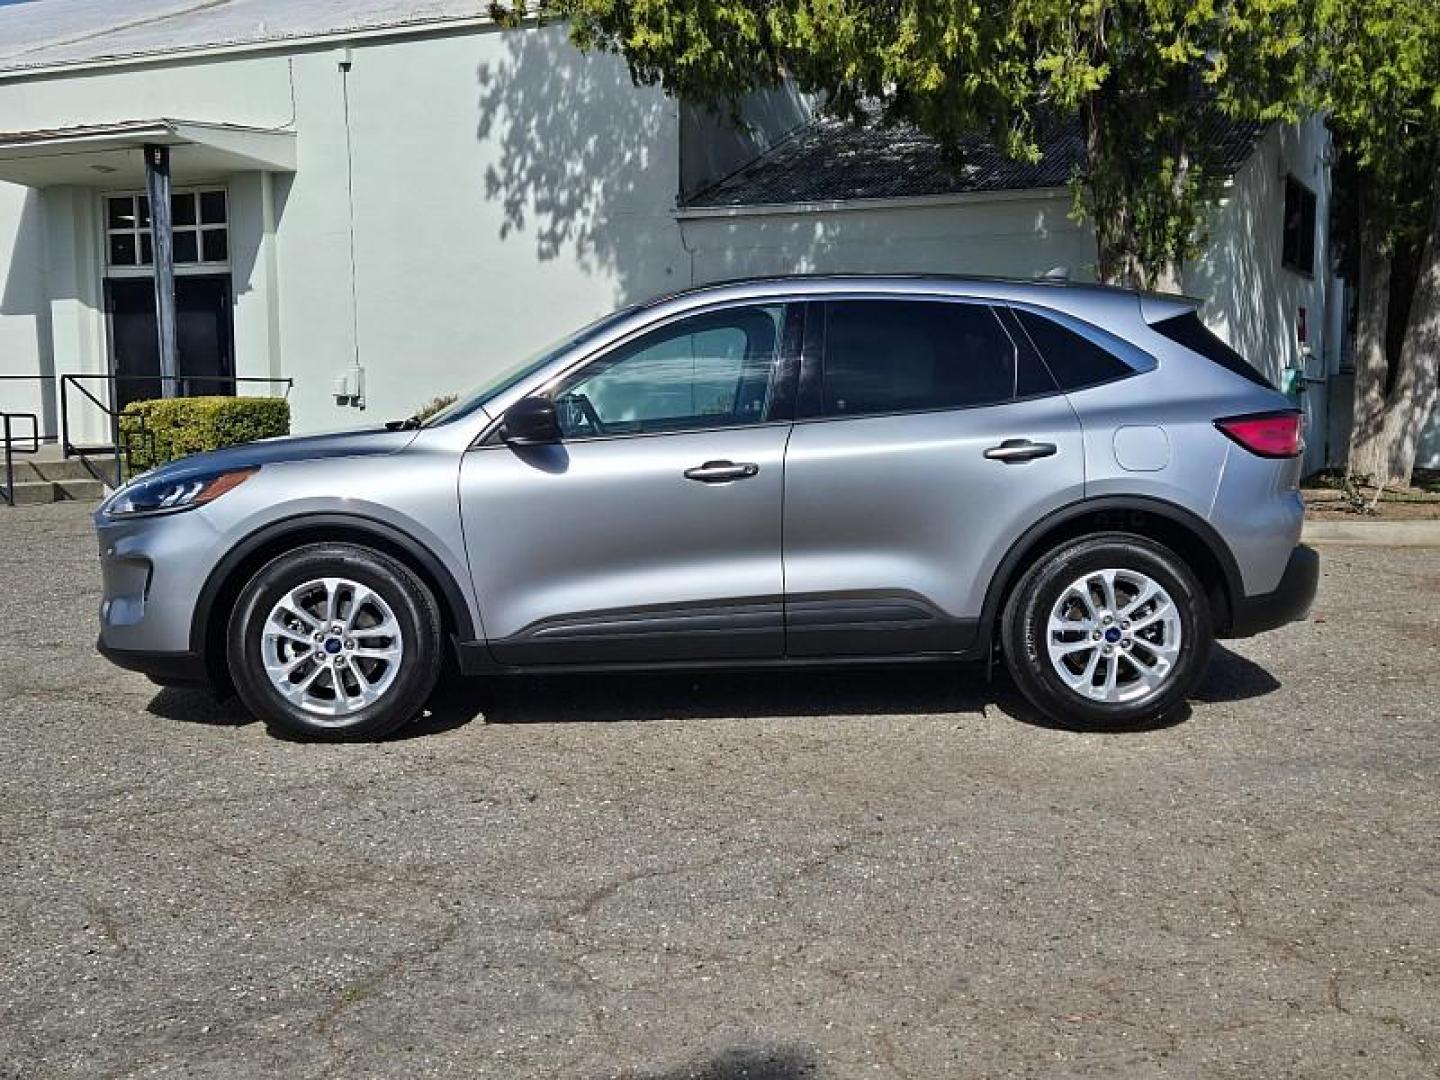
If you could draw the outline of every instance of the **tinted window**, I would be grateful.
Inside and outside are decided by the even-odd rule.
[[[733,426],[764,421],[768,410],[772,374],[778,352],[784,309],[780,306],[727,309],[685,319],[648,334],[591,364],[555,395],[562,433],[568,437],[663,432]]]
[[[1308,274],[1314,271],[1316,210],[1316,195],[1293,177],[1286,177],[1285,189],[1284,224],[1282,248],[1282,265]]]
[[[1017,400],[1056,393],[1058,387],[1051,373],[1042,360],[1035,346],[1016,319],[1015,312],[1006,306],[994,309],[1017,347],[1017,366],[1015,396]]]
[[[855,415],[982,406],[1012,400],[1016,390],[1016,349],[993,311],[982,304],[912,301],[847,301],[828,304],[822,399],[824,415]]]
[[[1100,345],[1046,317],[1017,308],[1015,314],[1062,389],[1075,390],[1120,378],[1135,373],[1132,368]]]
[[[1153,324],[1153,329],[1169,339],[1197,353],[1256,384],[1271,388],[1271,384],[1258,370],[1246,362],[1242,356],[1204,326],[1194,311]]]

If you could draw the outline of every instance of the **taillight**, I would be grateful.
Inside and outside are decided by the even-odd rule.
[[[1268,458],[1286,458],[1298,456],[1304,449],[1304,416],[1300,412],[1284,411],[1223,418],[1215,421],[1216,427],[1236,443],[1258,456]]]

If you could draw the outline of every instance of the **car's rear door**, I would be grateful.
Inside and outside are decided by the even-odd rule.
[[[545,392],[556,404],[564,437],[559,444],[521,448],[493,440],[467,453],[461,471],[461,501],[469,559],[492,655],[501,663],[520,665],[622,663],[779,657],[784,649],[781,544],[783,457],[793,409],[793,355],[799,351],[798,323],[788,325],[785,304],[735,304],[674,319],[608,349]]]
[[[797,418],[786,455],[784,538],[788,656],[802,657],[963,652],[972,645],[990,575],[1018,534],[1049,511],[1081,497],[1085,480],[1080,422],[1008,310],[965,299],[855,297],[818,303],[809,320]]]

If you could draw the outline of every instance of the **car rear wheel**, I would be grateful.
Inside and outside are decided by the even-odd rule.
[[[1051,720],[1065,726],[1096,728],[1138,726],[1163,720],[1182,704],[1204,671],[1214,635],[1206,593],[1188,566],[1170,550],[1143,537],[1120,533],[1081,538],[1039,559],[1013,591],[1002,618],[1002,646],[1011,675],[1027,698]]]
[[[267,563],[243,589],[230,620],[228,661],[237,691],[247,708],[270,724],[298,736],[331,741],[380,737],[396,729],[418,715],[435,684],[442,659],[440,614],[432,593],[406,566],[381,553],[352,544],[328,543],[300,547]]]

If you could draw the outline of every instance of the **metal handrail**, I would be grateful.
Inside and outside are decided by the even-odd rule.
[[[61,448],[65,457],[77,456],[88,473],[98,481],[117,488],[123,483],[125,472],[132,460],[130,432],[122,439],[119,420],[123,411],[109,406],[83,384],[82,380],[101,380],[109,386],[111,401],[115,399],[114,391],[121,382],[155,382],[157,377],[145,375],[71,373],[60,376]],[[71,387],[108,417],[111,443],[108,447],[114,454],[114,480],[100,473],[84,451],[70,439],[70,406],[69,391]],[[293,378],[278,378],[251,376],[181,376],[178,380],[185,387],[195,383],[220,383],[230,386],[259,383],[284,386],[284,396],[287,400],[294,383]],[[139,418],[139,435],[150,440],[153,447],[153,433],[146,430],[143,418]]]
[[[3,472],[0,476],[4,483],[0,485],[0,500],[11,506],[15,505],[14,453],[27,454],[38,453],[41,440],[38,414],[0,411],[0,461],[3,465]],[[30,445],[27,449],[17,445],[13,429],[14,421],[28,420],[31,426]],[[40,382],[42,389],[47,376],[36,375],[0,374],[0,382]]]
[[[91,477],[105,484],[120,486],[132,457],[132,444],[141,439],[148,440],[153,449],[154,433],[148,430],[143,417],[137,417],[138,429],[121,435],[119,419],[122,411],[114,408],[89,388],[84,382],[104,382],[109,389],[109,400],[115,401],[115,390],[121,382],[154,382],[157,377],[145,375],[122,375],[103,373],[64,373],[58,375],[0,374],[0,382],[24,381],[37,383],[43,388],[48,383],[59,382],[61,432],[59,438],[41,435],[38,415],[30,413],[10,413],[14,419],[29,419],[33,426],[31,438],[36,450],[13,450],[22,453],[37,452],[40,442],[58,441],[64,458],[77,457]],[[108,418],[110,442],[109,446],[81,448],[71,438],[70,426],[71,406],[70,392],[71,388]],[[263,384],[283,387],[283,396],[288,399],[294,384],[293,378],[277,378],[253,376],[194,375],[178,377],[183,389],[195,384],[221,384],[231,387],[243,384]],[[5,460],[5,485],[2,497],[8,503],[13,501],[13,467],[10,456],[14,442],[13,434],[7,422],[0,454]],[[114,455],[114,478],[97,466],[90,456],[106,452]]]
[[[0,488],[0,498],[11,507],[15,506],[14,453],[38,453],[40,444],[38,415],[31,413],[18,413],[0,412],[0,440],[3,444],[4,484]],[[16,449],[12,426],[14,420],[28,420],[32,428],[30,449]]]

